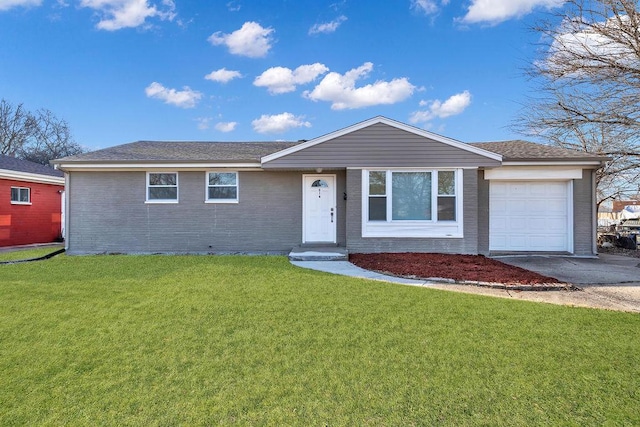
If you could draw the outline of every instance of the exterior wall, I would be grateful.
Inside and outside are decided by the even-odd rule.
[[[399,129],[383,124],[376,124],[271,161],[263,165],[264,169],[275,168],[285,168],[378,167],[465,167],[498,166],[501,162]]]
[[[479,250],[478,243],[478,171],[474,169],[465,169],[463,176],[463,210],[464,238],[362,238],[362,194],[361,181],[362,171],[358,169],[348,169],[347,174],[347,191],[348,195],[347,208],[348,213],[347,224],[347,249],[352,253],[409,252],[423,252],[469,254],[477,254]]]
[[[285,253],[302,242],[302,172],[238,172],[239,203],[205,203],[205,171],[179,172],[179,204],[159,204],[145,203],[146,183],[146,172],[73,172],[69,174],[68,196],[70,208],[68,212],[68,254],[96,253],[208,253]],[[338,212],[344,211],[340,184],[344,187],[344,172],[336,172],[338,187]],[[345,241],[345,222],[338,217],[337,238],[341,244]]]
[[[328,171],[325,173],[336,174],[336,197],[337,233],[337,245],[339,246],[346,247],[346,232],[347,210],[347,200],[344,199],[348,197],[346,178],[346,170],[342,170],[338,171]]]
[[[596,223],[594,222],[596,205],[593,190],[595,170],[585,169],[582,172],[582,179],[573,179],[573,230],[569,231],[573,233],[573,254],[578,255],[595,255],[595,239]],[[484,172],[480,170],[479,181],[479,197],[478,220],[480,233],[478,238],[479,248],[479,253],[486,254],[489,252],[489,180],[484,180]]]
[[[595,235],[597,226],[594,222],[595,215],[596,203],[593,193],[594,175],[596,171],[584,169],[582,179],[573,181],[573,196],[574,250],[575,255],[595,255]]]
[[[484,170],[478,170],[478,218],[477,216],[478,223],[478,254],[489,255],[489,208],[490,182],[484,179]]]
[[[22,245],[40,243],[50,243],[61,239],[61,192],[65,186],[59,185],[0,179],[0,247],[5,246]],[[30,188],[31,200],[31,205],[11,204],[11,187],[23,187]]]

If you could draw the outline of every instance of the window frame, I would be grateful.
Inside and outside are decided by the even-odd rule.
[[[145,203],[152,204],[175,204],[179,203],[179,173],[176,171],[146,171],[146,186]],[[176,188],[176,199],[149,199],[149,192],[150,188]],[[175,175],[176,179],[176,185],[150,185],[150,176],[156,174],[171,174]]]
[[[220,203],[225,204],[232,204],[239,203],[240,190],[239,179],[239,171],[217,170],[210,170],[205,172],[205,203],[210,203],[215,204]],[[236,187],[236,196],[234,199],[210,198],[209,195],[209,189],[217,187]],[[209,185],[209,176],[213,173],[221,174],[224,173],[231,174],[235,174],[235,186],[225,185]]]
[[[29,187],[25,187],[11,186],[10,189],[10,198],[11,204],[16,205],[32,205],[31,194],[31,188]],[[20,195],[23,190],[26,190],[28,195],[27,199],[29,199],[27,201],[23,201],[19,200],[21,199]],[[14,200],[13,197],[13,191],[14,189],[18,190],[18,200]]]
[[[459,168],[371,168],[362,170],[362,237],[447,237],[459,238],[463,237],[463,199],[462,195],[463,181],[463,169]],[[393,220],[393,173],[407,173],[416,172],[423,173],[427,172],[431,174],[431,192],[430,199],[431,219]],[[371,197],[386,197],[386,220],[369,220],[369,201]],[[438,200],[443,197],[454,198],[455,220],[438,220]],[[369,172],[385,172],[385,195],[378,194],[370,195]],[[454,172],[454,183],[453,194],[439,194],[439,172]]]

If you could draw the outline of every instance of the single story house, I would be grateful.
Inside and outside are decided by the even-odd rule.
[[[64,233],[63,227],[64,187],[65,180],[62,172],[51,167],[5,155],[0,155],[0,247],[41,243],[48,243],[61,240]]]
[[[335,245],[354,253],[391,252],[429,252],[471,254],[531,252],[596,255],[596,215],[594,173],[607,159],[583,153],[522,141],[464,143],[383,117],[376,117],[305,142],[171,142],[141,141],[60,159],[53,163],[65,173],[67,193],[67,250],[69,254],[124,253],[286,253],[296,246]]]

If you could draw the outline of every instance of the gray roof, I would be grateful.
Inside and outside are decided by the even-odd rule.
[[[63,177],[64,175],[62,171],[56,170],[49,166],[5,155],[0,155],[0,169],[35,174],[59,177]]]
[[[503,156],[503,161],[595,161],[602,161],[607,159],[606,157],[594,155],[589,153],[552,146],[519,140],[511,140],[509,141],[493,142],[471,143],[472,146],[496,153]]]
[[[155,141],[139,141],[131,143],[63,158],[57,159],[55,163],[71,162],[86,163],[93,162],[236,162],[260,162],[261,157],[289,148],[298,144],[297,142],[177,142]]]
[[[57,163],[128,163],[149,162],[153,163],[172,162],[220,162],[224,163],[239,162],[254,162],[259,163],[262,157],[266,156],[297,145],[303,142],[179,142],[157,141],[139,141],[131,143],[63,158],[55,161]],[[502,155],[504,161],[601,161],[607,158],[577,151],[519,140],[510,141],[473,143],[469,145]]]

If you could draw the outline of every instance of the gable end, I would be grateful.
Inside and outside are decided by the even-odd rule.
[[[469,145],[407,126],[401,126],[379,119],[364,126],[344,132],[337,132],[262,158],[262,165],[264,169],[287,168],[406,167],[493,167],[501,165],[501,156]]]

